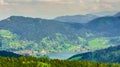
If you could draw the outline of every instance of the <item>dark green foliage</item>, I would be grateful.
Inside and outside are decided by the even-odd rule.
[[[76,61],[62,60],[55,59],[51,60],[46,58],[40,58],[30,57],[32,56],[28,57],[22,56],[23,57],[16,58],[2,57],[0,57],[0,67],[119,67],[120,65],[120,64],[111,63],[113,64],[107,63],[99,63],[87,61]]]
[[[16,58],[21,56],[23,55],[16,54],[12,52],[2,51],[0,51],[0,56],[7,57],[16,57]]]
[[[115,46],[117,47],[110,47],[106,49],[94,51],[95,52],[89,52],[81,54],[79,54],[75,55],[68,59],[74,60],[87,60],[99,62],[113,62],[120,63],[120,46]],[[75,59],[75,58],[76,58],[77,59]]]

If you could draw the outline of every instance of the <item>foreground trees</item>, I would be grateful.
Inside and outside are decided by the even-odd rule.
[[[55,59],[51,60],[46,58],[42,58],[28,57],[22,56],[24,57],[14,58],[4,57],[0,57],[0,67],[120,67],[120,64],[118,64],[112,63],[114,64],[106,63],[101,63],[86,61],[76,61],[62,60]]]

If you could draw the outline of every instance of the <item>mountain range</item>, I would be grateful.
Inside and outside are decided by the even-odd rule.
[[[120,17],[110,16],[99,17],[95,16],[93,20],[93,16],[95,15],[92,15],[88,14],[90,15],[85,15],[84,19],[86,19],[84,24],[76,21],[72,22],[73,21],[66,21],[52,20],[37,18],[26,17],[20,16],[11,16],[5,19],[0,21],[0,42],[1,46],[0,49],[3,50],[11,51],[20,54],[28,54],[34,56],[38,56],[38,57],[45,54],[57,52],[63,52],[67,51],[72,52],[80,52],[80,53],[93,51],[107,48],[111,46],[115,46],[119,45],[120,41],[120,33],[119,29],[120,21]],[[88,17],[90,18],[92,19],[88,19]],[[83,22],[84,21],[79,21],[81,22]],[[82,16],[81,14],[80,16]],[[79,18],[77,19],[79,20]]]

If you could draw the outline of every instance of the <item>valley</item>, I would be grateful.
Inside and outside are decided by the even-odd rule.
[[[38,57],[47,56],[50,58],[55,59],[67,59],[72,56],[78,53],[95,52],[93,51],[109,48],[107,47],[111,47],[118,46],[120,42],[120,34],[119,36],[120,30],[119,32],[120,19],[117,15],[117,17],[111,16],[112,17],[107,16],[103,17],[99,17],[92,20],[87,23],[83,24],[81,23],[77,23],[69,22],[71,23],[63,22],[62,22],[58,20],[50,20],[38,18],[25,17],[21,16],[12,16],[0,21],[0,43],[1,45],[0,50],[10,51],[21,55]]]

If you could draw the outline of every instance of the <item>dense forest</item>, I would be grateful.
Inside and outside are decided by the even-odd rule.
[[[42,58],[37,58],[29,56],[30,57],[27,57],[23,56],[18,58],[15,58],[11,57],[13,58],[5,57],[0,57],[0,67],[120,67],[120,64],[112,63],[113,64],[107,63],[101,63],[86,61],[76,61],[62,60],[54,59],[50,60],[52,59]]]
[[[120,63],[120,45],[118,46],[110,47],[106,49],[98,50],[93,52],[89,52],[81,54],[79,54],[75,55],[68,59],[73,60],[88,60],[96,62],[106,62],[115,63],[113,62],[118,63]]]

